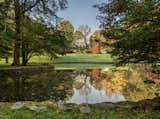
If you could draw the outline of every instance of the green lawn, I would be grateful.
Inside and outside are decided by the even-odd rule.
[[[39,66],[37,67],[41,66],[45,66],[45,62],[46,63],[50,64],[48,65],[51,66],[49,65],[53,66],[53,61],[50,60],[49,57],[45,56],[36,56],[32,57],[27,66],[21,66],[19,67],[15,66],[11,66],[12,62],[13,62],[13,58],[9,58],[9,63],[7,64],[5,63],[5,59],[0,59],[0,69],[10,69],[25,68],[30,68],[34,67],[32,68]]]
[[[112,67],[112,65],[111,64],[93,64],[95,63],[101,63],[101,62],[105,63],[109,63],[113,62],[113,60],[109,54],[68,54],[64,56],[60,56],[52,61],[48,56],[35,56],[30,59],[28,66],[36,66],[45,65],[45,63],[48,63],[49,65],[53,65],[54,62],[55,64],[55,69],[58,70],[76,69],[102,69],[110,67]],[[12,67],[10,66],[13,61],[13,59],[11,58],[9,58],[9,64],[5,64],[5,60],[3,59],[0,60],[0,69],[9,68],[15,68],[17,67]],[[87,63],[83,64],[83,62],[87,62],[94,63],[92,64]],[[72,62],[81,62],[81,64],[79,63],[71,63]],[[69,63],[70,63],[72,64],[66,64]],[[59,63],[61,64],[58,64]]]
[[[113,62],[113,57],[112,59],[110,54],[68,54],[64,56],[59,56],[59,58],[57,58],[56,57],[55,62]]]
[[[51,63],[52,62],[48,56],[33,56],[29,61],[29,63],[46,63],[44,62],[48,63]],[[0,64],[3,65],[9,65],[13,62],[13,58],[9,58],[9,64],[5,64],[5,59],[0,59]],[[21,59],[20,60],[21,62]]]
[[[68,54],[64,56],[60,56],[53,61],[57,64],[55,64],[55,69],[60,70],[75,69],[103,69],[112,67],[114,65],[108,64],[93,64],[96,63],[109,63],[113,62],[113,60],[109,54]],[[89,62],[92,64],[87,63],[83,64],[83,62]],[[76,62],[80,62],[81,63],[76,63]],[[71,63],[74,62],[73,64]],[[61,64],[58,64],[59,63]]]

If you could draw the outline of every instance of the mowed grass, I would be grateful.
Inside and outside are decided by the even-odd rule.
[[[54,60],[55,63],[64,62],[113,62],[113,59],[110,54],[77,54],[73,53],[75,54],[69,54],[62,56],[60,56]]]
[[[33,68],[37,66],[45,66],[45,63],[49,65],[46,66],[53,66],[53,61],[51,60],[50,59],[48,56],[35,56],[30,59],[28,64],[26,65],[28,66],[17,66],[19,67],[15,66],[11,66],[13,61],[13,58],[9,58],[9,63],[7,64],[5,63],[5,59],[0,59],[0,69],[10,69],[25,68],[32,68],[33,66]],[[21,62],[21,57],[20,60]]]
[[[54,65],[56,70],[79,69],[103,69],[107,67],[112,67],[112,65],[110,64],[95,64],[98,63],[109,63],[113,62],[113,58],[111,58],[110,54],[77,54],[73,53],[75,54],[68,54],[64,56],[59,56],[59,57],[52,60],[47,56],[36,56],[32,57],[29,61],[28,66],[41,66],[41,65],[45,66],[46,64],[50,65]],[[7,64],[5,63],[5,59],[1,59],[0,62],[0,69],[9,68],[18,68],[16,67],[11,66],[12,61],[13,63],[13,59],[11,58],[9,58],[9,63]],[[83,62],[89,62],[88,64]],[[80,62],[81,63],[76,63],[76,62]],[[58,64],[59,63],[61,64]]]
[[[52,59],[51,61],[50,58],[48,56],[44,56],[42,55],[40,56],[34,56],[29,60],[29,64],[34,63],[53,63]],[[3,58],[1,59],[0,60],[0,65],[11,65],[12,61],[13,63],[13,58],[9,58],[9,63],[7,64],[5,63],[5,59]],[[21,62],[21,57],[20,60]]]
[[[36,56],[32,57],[29,61],[29,63],[53,63],[53,62],[57,63],[62,62],[60,63],[67,62],[113,62],[113,59],[110,54],[78,54],[75,53],[71,54],[67,54],[63,56],[58,56],[58,58],[56,58],[53,60],[49,59],[51,58],[47,56]],[[0,63],[2,66],[2,64],[6,65],[5,63],[5,59],[3,58],[4,59],[0,59]],[[13,62],[13,58],[9,58],[9,62],[8,66],[9,65]]]
[[[81,113],[78,106],[73,109],[74,110],[68,111],[64,111],[57,109],[47,109],[47,111],[41,112],[32,111],[30,110],[26,107],[16,110],[11,110],[11,108],[9,108],[13,105],[10,103],[0,103],[0,119],[159,119],[159,112],[157,111],[147,111],[139,109],[137,110],[132,111],[132,110],[119,110],[111,109],[107,108],[107,107],[102,109],[94,106],[92,107],[91,105],[91,113],[87,114],[85,114]]]
[[[54,60],[55,64],[55,69],[57,70],[61,70],[78,69],[104,69],[109,68],[114,66],[110,64],[100,64],[103,63],[109,63],[113,62],[113,57],[112,59],[110,54],[77,54],[73,53],[75,54],[68,54],[64,56],[60,56]],[[87,61],[88,63],[88,64],[86,63]],[[78,62],[80,63],[77,63]],[[58,64],[59,63],[61,64]]]

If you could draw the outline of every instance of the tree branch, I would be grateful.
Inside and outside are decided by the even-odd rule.
[[[41,0],[36,0],[36,2],[34,4],[30,5],[26,8],[25,8],[23,12],[26,12],[30,10],[36,6]]]

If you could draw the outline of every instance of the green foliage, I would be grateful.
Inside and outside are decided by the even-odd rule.
[[[90,38],[90,41],[91,45],[94,45],[95,43],[100,45],[101,51],[106,51],[104,52],[110,53],[112,50],[113,49],[111,40],[108,38],[104,36],[105,31],[103,30],[96,30],[92,35]]]
[[[47,46],[46,44],[45,48],[48,54],[50,54],[51,58],[56,57],[57,57],[56,54],[60,54],[63,55],[66,53],[64,52],[66,48],[67,48],[69,43],[66,37],[65,38],[65,34],[64,32],[59,30],[56,30],[54,31],[53,32],[48,38],[47,36]]]
[[[62,47],[62,54],[65,54],[67,49],[71,47],[71,44],[73,41],[74,28],[72,24],[68,21],[67,20],[63,20],[61,21],[60,21],[58,25],[56,27],[58,32],[62,32],[60,34],[64,36],[65,37],[61,38],[66,40],[66,42],[63,42],[61,43]],[[60,37],[59,41],[61,39]]]
[[[120,1],[112,0],[110,2],[97,6],[102,14],[99,18],[101,21],[102,25],[105,29],[106,31],[105,35],[109,38],[116,40],[117,40],[115,44],[114,45],[114,49],[112,53],[113,56],[118,56],[117,60],[119,64],[125,64],[131,62],[141,62],[156,63],[160,61],[160,28],[160,7],[160,3],[159,1],[151,0],[139,1],[129,0],[131,1],[124,0]]]
[[[44,0],[46,1],[40,0],[31,1],[29,0],[5,0],[1,2],[0,3],[0,32],[1,30],[0,37],[0,43],[1,41],[0,50],[0,56],[5,56],[12,52],[11,51],[13,48],[13,57],[14,55],[13,65],[20,65],[20,58],[22,55],[22,65],[26,65],[29,59],[34,55],[47,53],[48,54],[52,57],[56,56],[56,53],[62,53],[60,52],[61,46],[65,48],[64,42],[66,39],[62,33],[56,35],[60,35],[61,36],[56,36],[53,29],[55,21],[53,20],[58,19],[56,12],[59,10],[65,9],[67,6],[67,0]],[[56,38],[51,38],[54,37]]]
[[[13,38],[13,29],[12,31],[11,26],[12,24],[8,21],[8,17],[9,17],[7,9],[5,8],[6,4],[5,2],[1,2],[0,5],[0,7],[3,9],[0,9],[0,50],[1,48],[0,53],[0,57],[7,57],[11,54],[10,50],[11,51],[12,42],[11,38]]]
[[[48,54],[51,58],[56,57],[56,54],[63,54],[63,49],[68,46],[66,46],[67,42],[67,40],[65,36],[63,31],[58,30],[54,30],[49,28],[45,25],[36,21],[28,19],[27,18],[24,24],[23,36],[23,41],[25,45],[25,49],[27,57],[27,62],[31,57],[35,55],[39,55]]]
[[[75,30],[75,32],[73,36],[74,36],[74,40],[78,40],[83,38],[83,36],[82,32],[81,32],[77,30],[76,32]]]
[[[73,37],[74,29],[73,25],[68,21],[66,20],[64,20],[60,22],[57,26],[57,30],[62,31],[63,31],[65,36],[68,41],[73,41]]]

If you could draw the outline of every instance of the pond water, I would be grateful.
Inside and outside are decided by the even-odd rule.
[[[65,71],[50,71],[41,73],[23,74],[24,75],[18,74],[7,75],[5,74],[1,74],[0,79],[0,101],[6,102],[19,101],[44,101],[48,100],[55,101],[62,101],[68,103],[73,103],[80,104],[85,103],[92,104],[104,102],[110,102],[131,101],[136,101],[148,98],[152,98],[157,95],[157,91],[151,90],[151,86],[155,90],[159,90],[159,87],[155,84],[146,84],[140,79],[134,79],[125,77],[125,76],[121,77],[121,74],[126,74],[126,72],[119,72],[115,75],[110,72],[99,70],[67,70]]]

